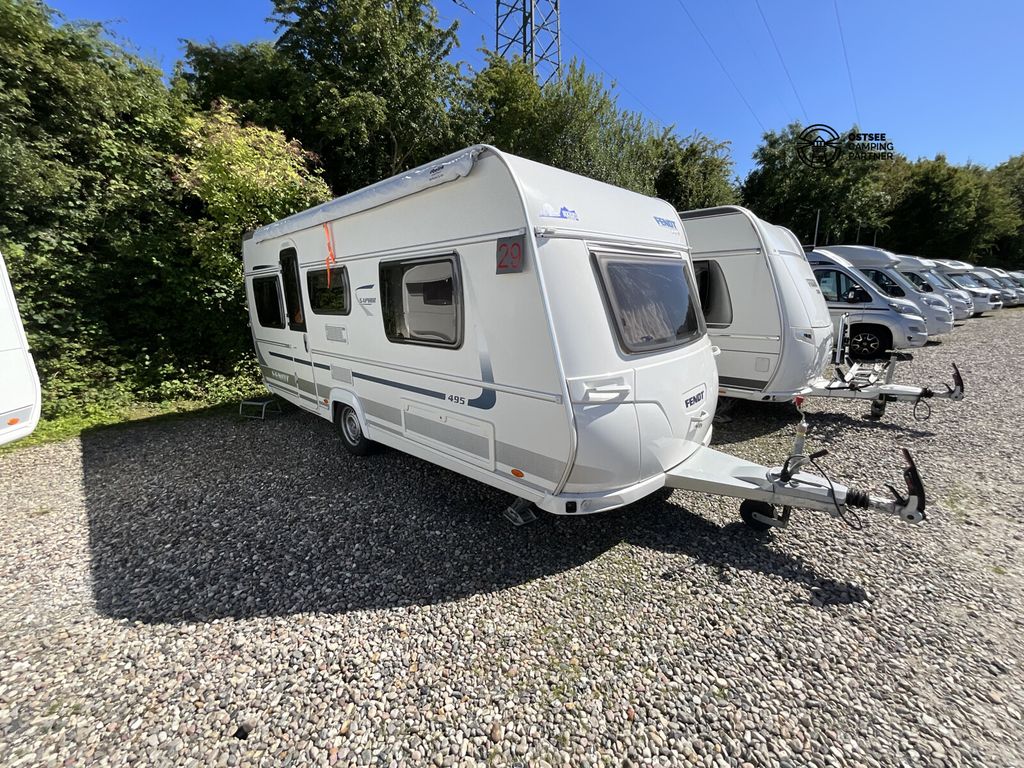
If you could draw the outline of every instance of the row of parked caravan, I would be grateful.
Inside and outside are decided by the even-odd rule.
[[[881,416],[889,402],[910,401],[920,417],[931,413],[926,401],[933,397],[962,398],[964,383],[954,365],[953,382],[942,390],[893,383],[897,363],[911,358],[903,350],[921,346],[954,330],[954,323],[1024,298],[1010,287],[1013,276],[962,262],[947,262],[890,253],[884,249],[860,245],[802,246],[791,230],[765,222],[743,207],[725,206],[680,213],[689,245],[709,335],[721,351],[718,362],[720,392],[723,397],[765,401],[788,401],[800,395],[871,400],[872,415]],[[834,373],[825,376],[829,363],[835,363]]]

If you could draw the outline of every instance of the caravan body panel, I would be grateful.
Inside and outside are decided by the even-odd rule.
[[[34,430],[40,417],[41,401],[40,385],[23,327],[4,259],[0,253],[0,445],[26,436]]]

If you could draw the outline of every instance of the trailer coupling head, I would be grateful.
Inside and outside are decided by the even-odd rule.
[[[885,486],[894,494],[895,500],[881,499],[854,488],[847,489],[846,506],[889,512],[896,515],[907,522],[918,523],[925,519],[926,496],[923,482],[910,452],[904,448],[903,452],[907,465],[902,472],[907,488],[907,495],[903,496],[891,485]]]

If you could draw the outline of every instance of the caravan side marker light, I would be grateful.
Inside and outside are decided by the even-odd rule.
[[[13,426],[19,423],[20,422],[20,418],[14,417],[9,419],[8,418],[7,425],[9,426]]]
[[[521,470],[513,468],[512,470],[511,468],[511,474],[516,477],[519,478],[523,478],[524,474]]]

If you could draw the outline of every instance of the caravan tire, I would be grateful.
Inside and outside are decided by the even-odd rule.
[[[886,327],[874,325],[856,325],[849,330],[849,346],[851,359],[860,360],[875,360],[884,359],[887,351],[891,349],[893,342],[891,333]]]
[[[351,406],[338,404],[335,408],[335,426],[344,447],[350,454],[357,456],[365,456],[373,452],[376,444],[364,436],[357,414]]]

